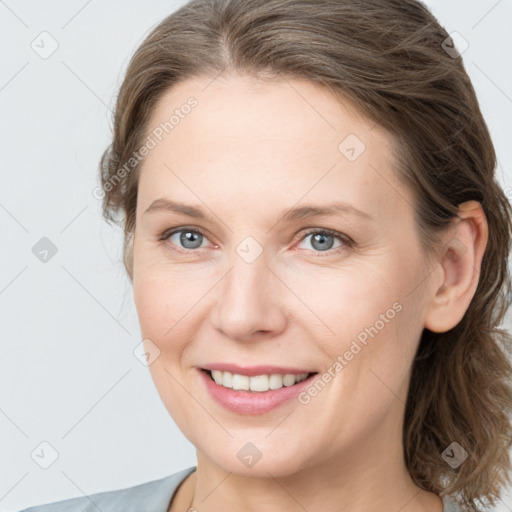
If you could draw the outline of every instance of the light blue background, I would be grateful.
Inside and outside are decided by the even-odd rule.
[[[100,217],[100,202],[92,196],[100,156],[109,141],[111,108],[129,58],[152,27],[184,2],[158,0],[101,2],[97,0],[51,1],[44,2],[7,0],[0,2],[0,122],[1,158],[0,217],[1,235],[0,296],[1,344],[0,373],[0,512],[100,491],[125,487],[155,479],[195,464],[195,450],[178,430],[158,397],[148,371],[131,353],[141,340],[129,282],[122,267],[122,235],[120,229],[108,226]],[[426,2],[449,32],[458,31],[470,45],[462,57],[474,84],[498,151],[500,179],[512,198],[512,72],[510,67],[512,0],[433,0]],[[59,458],[45,471],[29,455],[44,440],[57,449]],[[60,46],[48,59],[41,59],[30,46],[42,31],[48,31]],[[57,254],[45,265],[32,254],[32,246],[45,235],[59,248]],[[512,510],[511,490],[497,510],[504,512]]]

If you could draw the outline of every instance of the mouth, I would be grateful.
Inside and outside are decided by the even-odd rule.
[[[263,393],[284,388],[291,388],[304,381],[310,379],[319,372],[287,373],[271,373],[251,376],[225,371],[218,370],[200,369],[212,381],[219,386],[228,389],[235,391],[242,391],[251,392],[256,394]]]
[[[231,372],[227,371],[227,364],[222,364],[223,370],[218,369],[219,364],[216,369],[197,368],[200,377],[203,382],[206,393],[211,399],[226,410],[239,415],[258,415],[268,413],[286,404],[300,404],[296,399],[308,386],[314,385],[314,381],[318,378],[318,372],[305,372],[299,369],[281,368],[264,366],[248,368],[242,368],[234,365],[230,365]],[[283,371],[288,373],[264,373]],[[245,374],[235,373],[242,370]]]

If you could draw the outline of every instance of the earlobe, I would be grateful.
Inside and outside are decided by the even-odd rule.
[[[129,279],[133,284],[133,272],[134,250],[134,230],[133,230],[126,233],[125,235],[123,253],[123,258],[124,266],[127,272]]]
[[[441,286],[434,287],[428,301],[428,308],[425,320],[425,327],[434,332],[445,332],[456,326],[462,319],[476,291],[479,281],[481,264],[487,243],[488,237],[488,224],[483,209],[478,201],[469,201],[459,205],[459,214],[452,226],[445,236],[445,243],[439,257],[438,264],[442,271],[443,281]]]

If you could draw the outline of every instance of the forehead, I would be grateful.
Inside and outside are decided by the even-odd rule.
[[[388,145],[392,139],[375,123],[364,118],[348,100],[336,99],[326,87],[303,79],[289,78],[269,81],[232,73],[215,79],[197,77],[178,83],[163,94],[157,103],[149,123],[148,132],[154,127],[169,120],[173,113],[183,107],[192,96],[197,102],[197,106],[190,110],[189,114],[174,117],[174,125],[164,137],[176,140],[189,134],[188,128],[201,135],[203,141],[216,139],[216,143],[226,141],[225,148],[233,138],[244,142],[244,149],[265,142],[270,146],[274,141],[280,145],[300,141],[303,148],[305,142],[313,143],[323,140],[324,146],[331,145],[335,150],[345,134],[352,133],[363,139],[370,137],[379,140],[379,144]]]
[[[307,196],[308,202],[334,199],[347,201],[362,209],[389,210],[392,205],[402,213],[411,206],[413,200],[393,172],[392,138],[384,129],[365,118],[348,102],[340,102],[324,87],[302,79],[285,79],[278,81],[264,81],[251,77],[232,74],[219,78],[197,78],[186,80],[174,86],[162,95],[151,116],[146,135],[155,139],[156,145],[144,159],[138,190],[144,206],[157,196],[181,194],[197,201],[191,194],[229,198],[234,208],[241,196],[241,206],[248,206],[254,197],[255,205],[264,198],[267,205],[282,201],[285,196],[292,204]],[[183,107],[190,103],[190,98],[194,98],[194,108]]]

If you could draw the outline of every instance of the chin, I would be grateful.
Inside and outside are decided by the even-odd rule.
[[[256,443],[235,441],[231,445],[220,452],[198,454],[198,462],[205,456],[212,463],[226,472],[237,476],[261,478],[278,477],[285,477],[296,473],[307,467],[304,453],[294,449],[292,445],[287,445],[285,452],[268,442]]]

